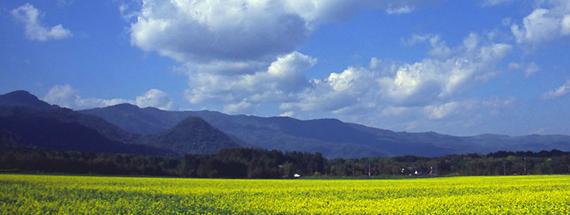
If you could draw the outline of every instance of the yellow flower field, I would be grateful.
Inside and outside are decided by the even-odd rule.
[[[496,177],[458,177],[386,180],[248,180],[226,179],[185,179],[163,178],[121,177],[28,175],[0,174],[0,214],[306,214],[500,214],[570,214],[570,176],[518,176]]]

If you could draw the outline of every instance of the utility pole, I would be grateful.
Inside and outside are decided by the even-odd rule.
[[[368,177],[371,177],[371,168],[370,159],[368,159]]]
[[[527,175],[527,167],[526,160],[526,156],[523,156],[523,163],[524,175]]]
[[[503,175],[506,175],[506,163],[503,159],[502,165],[503,163]]]

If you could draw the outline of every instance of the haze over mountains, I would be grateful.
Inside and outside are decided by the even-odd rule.
[[[249,147],[290,151],[319,152],[328,157],[347,157],[392,156],[404,155],[435,156],[462,153],[485,153],[503,150],[513,151],[528,150],[534,151],[555,149],[570,151],[570,136],[560,135],[534,135],[515,137],[500,135],[483,135],[464,137],[445,135],[432,132],[420,133],[397,132],[348,123],[333,119],[300,120],[287,117],[263,117],[240,115],[231,115],[210,111],[166,111],[154,108],[142,108],[129,104],[123,104],[101,108],[77,111],[51,105],[24,91],[17,91],[0,96],[0,143],[14,145],[62,150],[168,155],[179,155],[187,153],[200,154],[210,154],[224,148]]]

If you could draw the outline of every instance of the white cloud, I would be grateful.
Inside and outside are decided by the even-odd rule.
[[[495,6],[503,4],[511,3],[514,0],[483,0],[483,6]]]
[[[49,103],[73,109],[86,109],[90,108],[111,106],[123,103],[128,103],[135,104],[141,107],[148,107],[150,106],[162,109],[170,109],[173,105],[166,93],[156,89],[151,89],[141,96],[137,96],[135,100],[131,100],[118,98],[109,99],[91,98],[82,98],[76,90],[70,85],[54,85],[43,98],[43,100]]]
[[[428,115],[429,119],[442,119],[456,111],[460,107],[460,103],[453,101],[451,102],[446,103],[439,105],[430,105],[425,107],[424,109]]]
[[[567,15],[563,18],[562,23],[562,34],[565,35],[570,35],[570,15]]]
[[[359,73],[354,71],[356,69],[352,68],[350,68],[341,73],[331,73],[327,79],[328,82],[331,86],[333,90],[338,91],[343,91],[348,89],[351,88],[354,83],[358,77]]]
[[[510,45],[499,43],[480,44],[477,34],[472,34],[464,40],[464,44],[461,46],[450,48],[444,45],[440,45],[434,46],[431,52],[432,57],[419,62],[397,66],[391,73],[392,75],[380,77],[378,81],[383,92],[383,96],[395,102],[414,104],[423,103],[435,100],[448,98],[453,95],[465,85],[481,76],[493,71],[494,65],[504,58],[510,49]],[[446,50],[444,53],[436,50]],[[438,53],[434,55],[434,49]]]
[[[280,101],[285,100],[292,95],[306,87],[309,83],[304,73],[316,63],[316,59],[310,57],[297,52],[293,52],[279,57],[265,69],[252,74],[235,74],[231,75],[205,72],[193,72],[189,74],[189,84],[190,88],[185,93],[187,100],[194,104],[205,103],[237,103],[245,100],[258,103],[263,102]],[[230,106],[228,110],[236,110],[235,106]]]
[[[387,63],[373,57],[367,67],[352,66],[340,72],[334,72],[323,78],[310,80],[306,78],[306,72],[316,63],[316,59],[296,52],[280,56],[269,66],[252,74],[244,73],[229,74],[206,72],[189,72],[189,88],[186,92],[186,97],[193,105],[204,108],[222,110],[229,113],[257,113],[261,110],[274,110],[278,108],[280,113],[293,114],[298,117],[336,117],[363,122],[377,120],[381,117],[405,116],[411,113],[422,113],[418,117],[423,117],[429,120],[435,120],[447,117],[458,107],[466,107],[463,103],[456,102],[462,91],[485,80],[480,77],[494,72],[496,64],[504,58],[511,48],[509,45],[490,41],[475,34],[470,34],[458,45],[452,48],[436,36],[416,42],[426,42],[432,46],[425,59],[410,63]],[[428,114],[429,109],[433,114]]]
[[[185,92],[185,96],[190,103],[196,107],[204,108],[223,109],[230,112],[241,110],[251,111],[261,103],[277,106],[281,103],[297,100],[300,93],[311,87],[314,83],[306,78],[306,71],[316,63],[316,59],[295,51],[318,27],[324,23],[344,19],[363,9],[391,10],[395,13],[404,13],[411,12],[419,1],[413,0],[370,0],[356,1],[286,0],[282,1],[274,0],[261,1],[251,0],[224,1],[220,0],[204,1],[190,0],[170,1],[144,0],[135,20],[131,25],[131,41],[133,45],[147,51],[155,52],[178,61],[188,77],[188,88]],[[350,83],[342,83],[344,77],[336,83],[337,90]],[[130,10],[123,4],[119,8],[124,15]]]
[[[279,116],[284,117],[294,117],[295,113],[290,111],[288,112],[284,112],[279,115]]]
[[[538,7],[532,11],[529,15],[524,18],[521,25],[515,24],[511,25],[511,30],[518,43],[525,44],[535,45],[553,40],[562,36],[570,35],[569,19],[570,13],[570,1],[564,0],[544,0],[542,1],[538,1]]]
[[[375,108],[380,103],[387,102],[380,100],[382,93],[378,80],[384,73],[384,69],[392,67],[390,64],[385,67],[381,67],[378,63],[379,59],[373,58],[369,67],[349,67],[343,71],[330,73],[328,77],[312,80],[310,85],[296,95],[295,98],[289,101],[283,101],[280,107],[283,111],[306,112],[317,112],[328,111],[338,113],[346,113],[362,111],[367,113],[366,109]]]
[[[411,13],[417,6],[414,1],[363,1],[277,0],[197,1],[190,0],[170,1],[145,0],[135,22],[131,26],[131,40],[133,45],[147,51],[155,52],[178,61],[188,77],[188,88],[185,92],[185,97],[193,107],[220,110],[230,113],[257,113],[266,111],[268,115],[280,114],[287,116],[294,115],[301,118],[333,117],[377,125],[382,117],[411,117],[405,123],[418,119],[438,121],[461,112],[461,108],[476,102],[466,103],[457,98],[467,89],[492,77],[496,72],[496,66],[512,48],[507,44],[494,42],[492,38],[471,33],[459,44],[452,47],[437,35],[417,35],[406,41],[406,45],[426,44],[430,47],[424,58],[410,63],[395,63],[372,58],[367,66],[349,66],[344,70],[330,73],[324,77],[309,79],[307,73],[316,64],[316,59],[296,51],[303,43],[321,24],[349,17],[362,8],[372,8],[392,14]]]
[[[235,113],[243,113],[250,112],[252,109],[252,104],[246,101],[240,101],[242,102],[228,104],[224,106],[224,112],[232,114]]]
[[[545,93],[543,98],[547,98],[552,99],[564,96],[570,93],[570,80],[567,80],[566,82],[556,89]]]
[[[168,95],[164,92],[160,90],[156,89],[150,89],[142,95],[135,98],[135,104],[140,107],[155,107],[161,109],[167,110],[172,109],[173,105],[173,104]]]
[[[136,19],[140,14],[141,13],[137,10],[141,7],[142,2],[134,0],[118,0],[118,3],[119,7],[118,7],[120,15],[122,16],[125,21],[131,21]]]
[[[516,24],[512,25],[511,29],[516,38],[518,43],[522,43],[526,42],[531,43],[538,43],[548,41],[554,38],[559,34],[560,30],[560,21],[556,17],[552,16],[550,10],[540,8],[535,10],[530,14],[524,18],[522,27]]]
[[[251,0],[226,1],[220,0],[203,1],[193,0],[165,1],[153,0],[144,0],[140,10],[130,14],[137,14],[136,21],[131,24],[131,38],[132,44],[146,51],[152,51],[177,60],[195,71],[201,71],[206,68],[211,72],[235,72],[234,68],[240,72],[249,71],[250,73],[266,68],[276,57],[295,51],[318,26],[324,23],[345,18],[364,8],[394,8],[394,12],[402,13],[411,11],[417,0],[380,0],[360,0],[332,1],[310,0],[269,0],[265,1]],[[128,7],[121,3],[119,8],[124,14]]]
[[[76,98],[77,100],[77,95],[75,91],[70,85],[56,85],[50,89],[46,95],[43,99],[44,100],[49,103],[53,104],[57,104],[63,107],[68,107],[68,108],[75,104]]]
[[[461,96],[463,91],[471,86],[485,81],[482,77],[494,72],[496,64],[500,62],[510,50],[511,46],[501,43],[495,43],[482,38],[475,34],[470,34],[460,45],[453,47],[446,46],[444,41],[430,37],[416,42],[426,42],[430,45],[434,44],[424,59],[411,63],[385,63],[376,58],[372,59],[369,67],[349,67],[341,72],[330,73],[326,78],[311,80],[311,84],[297,94],[295,98],[281,103],[280,108],[281,112],[290,112],[299,117],[336,117],[346,120],[380,126],[400,125],[404,122],[423,120],[425,122],[447,118],[452,115],[456,115],[467,108],[474,109],[486,108],[490,109],[501,108],[497,105],[493,106],[482,101],[457,101]],[[448,50],[446,54],[433,54],[435,49]],[[397,126],[393,129],[406,129],[403,127]]]
[[[515,100],[512,98],[483,98],[485,99],[474,100],[476,99],[458,100],[449,101],[447,102],[434,104],[423,107],[423,111],[424,111],[428,119],[433,120],[437,120],[446,119],[451,117],[460,115],[465,117],[470,115],[474,111],[489,111],[489,114],[497,114],[496,110],[501,110],[514,104]]]
[[[96,107],[101,107],[119,104],[128,102],[127,100],[121,99],[104,99],[86,98],[82,98],[75,89],[74,89],[69,85],[57,85],[52,87],[44,97],[43,100],[49,103],[58,105],[64,107],[76,109],[82,109]]]
[[[419,35],[415,34],[408,39],[402,40],[402,43],[407,46],[412,46],[425,43],[429,44],[431,47],[429,54],[433,57],[446,57],[450,55],[452,51],[447,45],[440,37],[439,35],[435,35],[429,34]],[[471,46],[477,45],[478,37],[472,36],[465,40],[465,43],[471,43],[470,47]]]
[[[508,65],[509,69],[513,70],[520,71],[526,76],[524,77],[529,77],[535,74],[539,71],[540,71],[540,67],[534,62],[526,63],[519,63],[513,62]]]
[[[41,41],[56,40],[68,38],[72,36],[71,30],[66,29],[60,24],[51,27],[45,26],[42,24],[40,19],[42,15],[41,12],[32,5],[27,3],[11,11],[12,16],[16,18],[19,21],[24,24],[26,37],[31,40]]]
[[[288,7],[287,2],[275,1],[250,1],[246,0],[236,1],[162,1],[148,0],[143,2],[142,10],[136,22],[131,25],[131,36],[133,44],[147,51],[154,51],[185,63],[189,62],[205,64],[221,62],[234,62],[263,61],[274,56],[279,55],[293,51],[308,35],[311,30],[310,25],[317,20],[310,15],[317,8],[307,7],[305,13],[301,13],[293,8]]]
[[[473,127],[479,126],[484,128],[489,126],[485,124],[497,119],[495,118],[503,115],[514,106],[515,102],[514,98],[504,98],[492,97],[490,98],[466,99],[453,100],[446,102],[425,106],[422,110],[425,118],[414,116],[415,122],[416,130],[430,130],[436,127],[444,128],[454,130],[462,130],[467,131],[472,134]]]
[[[404,6],[396,7],[390,7],[386,9],[386,13],[392,15],[406,14],[410,13],[414,11],[414,8],[409,5],[402,5]]]

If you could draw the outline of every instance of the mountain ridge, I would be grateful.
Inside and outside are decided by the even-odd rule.
[[[570,136],[564,135],[532,135],[514,136],[495,134],[485,134],[469,136],[456,136],[431,132],[399,132],[352,123],[343,122],[337,119],[321,119],[301,120],[289,117],[263,117],[248,115],[229,115],[214,111],[167,111],[155,109],[152,116],[162,119],[164,125],[172,124],[183,117],[192,116],[202,118],[215,127],[244,141],[247,145],[267,149],[275,149],[289,151],[294,150],[310,152],[320,152],[330,157],[396,156],[402,155],[436,156],[457,153],[487,153],[502,150],[548,150],[553,149],[570,150]],[[98,108],[96,109],[84,110],[84,113],[93,114],[112,121],[120,126],[122,122],[121,117],[106,108]],[[523,139],[526,144],[516,144]],[[142,107],[137,111],[146,112]],[[161,129],[157,126],[152,129]],[[533,137],[539,138],[533,141]],[[139,115],[139,119],[144,117]]]
[[[41,109],[47,109],[52,108],[58,106],[53,106],[41,100],[34,95],[30,93],[27,91],[22,90],[18,90],[16,91],[11,92],[1,95],[0,96],[0,106],[24,106],[32,108]]]
[[[365,157],[415,155],[420,156],[434,156],[469,153],[486,153],[498,151],[553,150],[570,150],[570,135],[538,135],[512,136],[492,134],[485,134],[470,136],[455,136],[430,132],[399,132],[371,127],[354,123],[347,123],[337,119],[323,119],[301,120],[289,117],[263,117],[248,115],[230,115],[215,111],[167,111],[154,108],[143,108],[130,104],[120,104],[106,107],[75,111],[46,103],[26,91],[17,91],[0,96],[0,103],[10,107],[26,105],[49,111],[51,116],[63,122],[77,123],[97,131],[109,139],[117,142],[147,144],[151,146],[170,146],[170,150],[194,153],[209,153],[224,148],[235,146],[289,151],[318,152],[330,158],[343,157],[350,158]],[[192,138],[201,136],[201,132],[192,137],[192,126],[206,129],[203,134],[211,134],[216,141],[205,144],[194,144]],[[194,125],[179,125],[185,121],[197,123]],[[176,136],[166,137],[169,131]]]
[[[0,147],[28,147],[52,150],[66,150],[86,152],[123,153],[154,155],[182,155],[186,153],[214,153],[224,147],[237,147],[236,143],[224,134],[198,120],[186,122],[185,127],[193,127],[201,129],[196,136],[203,139],[198,139],[178,133],[179,137],[175,135],[151,136],[132,133],[121,128],[97,116],[85,114],[55,105],[50,105],[25,91],[17,91],[0,96]],[[120,105],[112,108],[123,109],[129,111],[137,111],[139,107],[131,105]],[[184,144],[206,148],[212,150],[193,151],[191,146],[185,148]],[[175,147],[169,147],[167,139],[162,140],[163,136],[176,140]],[[217,146],[218,139],[222,147]],[[188,150],[178,150],[182,147]],[[152,111],[152,107],[146,110]]]
[[[110,138],[96,129],[85,125],[78,121],[63,119],[57,112],[40,110],[23,107],[5,107],[0,107],[0,145],[7,147],[37,148],[51,150],[75,151],[101,153],[121,153],[132,154],[155,155],[165,155],[170,153],[165,150],[142,145],[132,145]]]

